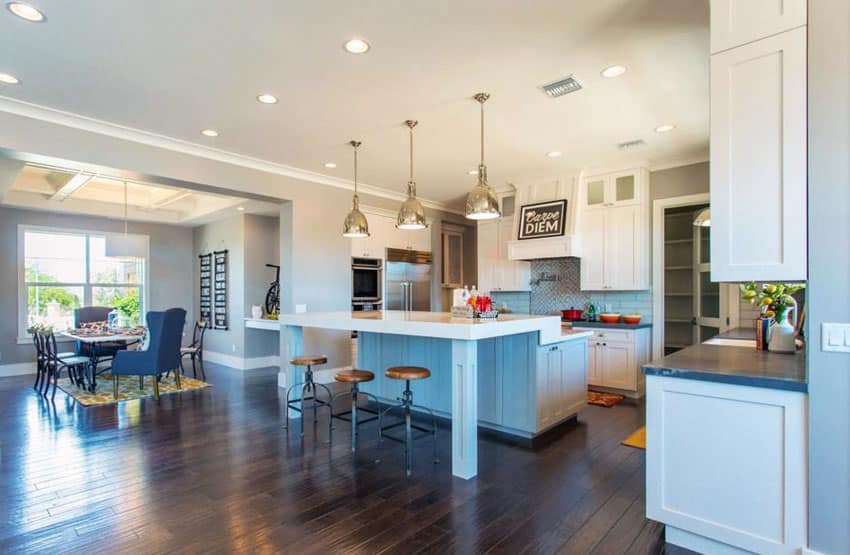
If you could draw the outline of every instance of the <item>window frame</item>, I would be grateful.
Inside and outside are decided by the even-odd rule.
[[[25,224],[19,224],[17,241],[18,299],[17,308],[18,330],[18,344],[27,344],[32,342],[32,335],[27,332],[28,310],[28,288],[29,284],[26,280],[26,258],[25,237],[27,232],[46,233],[58,235],[85,236],[85,282],[81,283],[63,282],[56,282],[49,285],[61,287],[83,287],[83,306],[90,306],[93,295],[93,288],[106,286],[119,287],[138,287],[140,295],[140,317],[143,321],[148,310],[150,291],[150,236],[142,234],[131,234],[144,238],[144,260],[142,276],[143,280],[140,284],[104,284],[91,282],[91,237],[105,237],[123,235],[118,233],[80,228],[63,228]]]

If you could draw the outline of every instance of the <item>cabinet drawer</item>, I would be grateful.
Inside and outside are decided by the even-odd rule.
[[[589,328],[582,328],[576,327],[575,329],[582,331],[592,331],[593,335],[587,340],[594,341],[598,340],[626,342],[633,343],[635,339],[633,330],[628,330]]]

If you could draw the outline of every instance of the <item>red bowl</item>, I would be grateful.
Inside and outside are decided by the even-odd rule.
[[[614,324],[620,322],[620,314],[614,314],[604,313],[599,315],[599,319],[604,323]]]
[[[641,320],[642,316],[640,315],[626,315],[624,316],[623,317],[623,322],[627,324],[634,325],[639,324]]]

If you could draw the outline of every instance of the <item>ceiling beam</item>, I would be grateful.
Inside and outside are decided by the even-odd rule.
[[[191,191],[177,191],[157,201],[149,203],[150,208],[154,209],[158,209],[183,199],[190,196],[195,192]]]
[[[79,172],[72,177],[52,195],[49,198],[49,200],[62,202],[83,188],[94,176],[94,174],[83,172]]]

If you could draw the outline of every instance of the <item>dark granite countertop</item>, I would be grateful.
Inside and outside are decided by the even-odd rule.
[[[652,323],[644,322],[637,324],[630,324],[622,323],[610,324],[598,321],[592,322],[581,320],[577,321],[571,321],[572,327],[589,328],[614,329],[621,329],[630,330],[648,328],[652,328]]]
[[[643,370],[646,375],[652,375],[706,381],[801,392],[807,392],[805,357],[804,350],[793,354],[772,353],[768,351],[760,351],[750,347],[729,346],[698,344],[672,354],[652,363],[643,366]],[[753,330],[741,329],[725,333],[720,336],[729,339],[753,339]]]

